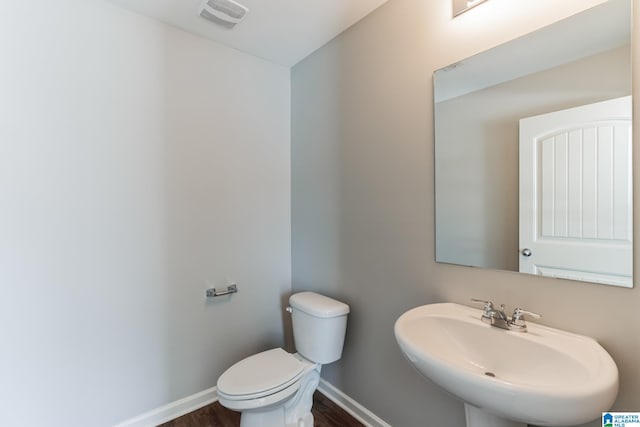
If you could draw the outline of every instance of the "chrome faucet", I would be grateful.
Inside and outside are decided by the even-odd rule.
[[[513,313],[511,320],[505,313],[505,305],[501,303],[500,309],[496,309],[491,301],[488,301],[476,299],[471,299],[472,302],[484,304],[481,320],[482,321],[491,325],[507,330],[522,332],[526,332],[527,328],[524,316],[525,314],[540,319],[541,315],[520,308],[516,308]]]

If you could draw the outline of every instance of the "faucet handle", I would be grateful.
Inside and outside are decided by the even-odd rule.
[[[489,318],[490,318],[490,313],[494,308],[493,303],[490,301],[472,298],[471,297],[471,302],[479,304],[484,304],[482,317]]]
[[[514,309],[512,317],[510,321],[509,320],[509,325],[511,328],[526,331],[526,325],[524,316],[525,314],[529,316],[533,317],[537,319],[542,317],[541,315],[518,307]]]
[[[470,301],[474,303],[484,304],[485,306],[486,307],[493,308],[493,303],[490,301],[479,299],[471,298]]]
[[[542,317],[540,314],[529,311],[519,307],[514,309],[513,316],[515,318],[522,318],[525,314],[533,317],[537,319]]]

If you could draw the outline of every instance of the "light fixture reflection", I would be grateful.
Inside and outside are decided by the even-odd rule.
[[[484,2],[488,0],[452,0],[452,4],[453,14],[454,17],[459,15]]]

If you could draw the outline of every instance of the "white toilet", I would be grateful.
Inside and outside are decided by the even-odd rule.
[[[347,315],[349,311],[349,306],[341,302],[313,292],[302,292],[290,296],[287,312],[291,312],[294,338],[297,353],[291,354],[279,348],[268,350],[246,358],[227,369],[218,379],[217,386],[219,401],[224,407],[241,412],[241,427],[313,427],[313,418],[311,411],[313,394],[319,383],[321,365],[333,362],[341,358],[346,328]]]

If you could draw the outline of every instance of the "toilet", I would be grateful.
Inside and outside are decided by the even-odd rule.
[[[217,381],[217,388],[219,403],[229,409],[241,412],[241,427],[313,427],[313,416],[311,412],[313,394],[319,384],[321,365],[340,360],[342,353],[349,306],[337,300],[312,292],[302,292],[290,296],[288,310],[292,316],[293,334],[297,353],[291,354],[279,348],[268,350],[243,359],[226,370]]]

